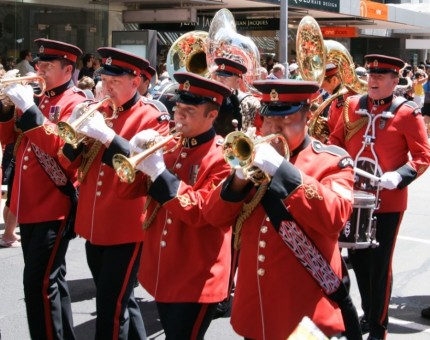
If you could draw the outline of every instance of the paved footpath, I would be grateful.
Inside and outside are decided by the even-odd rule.
[[[430,305],[430,170],[410,186],[409,207],[404,219],[398,239],[394,260],[394,279],[393,292],[390,307],[390,322],[388,339],[402,340],[413,339],[419,340],[430,339],[430,320],[426,320],[420,317],[420,310]],[[22,253],[20,248],[0,248],[0,328],[3,340],[29,340],[22,285],[22,272],[23,268]],[[95,311],[95,289],[86,262],[83,239],[76,239],[71,242],[67,255],[68,277],[71,291],[76,335],[78,340],[94,339]],[[157,314],[154,301],[141,286],[135,292],[141,308],[148,334],[148,339],[165,339]],[[206,340],[230,340],[241,339],[232,329],[228,318],[224,318],[213,321],[206,336]],[[359,310],[360,301],[353,273],[350,271],[352,279],[351,294]],[[2,234],[4,226],[0,224],[0,234]]]

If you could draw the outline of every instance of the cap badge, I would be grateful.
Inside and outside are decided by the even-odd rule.
[[[42,44],[39,48],[39,53],[42,54],[44,53],[44,47]]]
[[[274,89],[272,89],[270,93],[270,100],[273,101],[278,101],[279,99],[278,92]]]
[[[185,91],[189,91],[190,87],[191,86],[189,81],[187,80],[183,85],[183,90]]]
[[[377,68],[378,66],[378,61],[375,59],[373,62],[373,67]]]
[[[107,65],[111,65],[112,63],[112,58],[110,57],[109,56],[106,60],[105,64]]]
[[[220,67],[221,70],[225,70],[225,64],[221,64]]]

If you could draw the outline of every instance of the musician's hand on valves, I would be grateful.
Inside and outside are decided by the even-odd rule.
[[[255,145],[255,152],[254,159],[252,165],[257,167],[264,172],[271,176],[273,176],[281,164],[284,159],[284,157],[279,154],[269,143],[261,143]]]
[[[14,103],[15,107],[19,109],[23,112],[27,111],[34,103],[34,95],[33,88],[29,85],[24,85],[17,83],[15,83],[10,85],[5,88],[4,92],[10,99]]]
[[[163,154],[163,149],[162,147],[136,165],[136,169],[148,175],[151,179],[154,182],[158,176],[162,174],[166,168],[164,161]]]
[[[143,151],[148,144],[153,142],[159,135],[160,134],[156,131],[152,129],[146,129],[148,130],[143,130],[138,133],[134,136],[132,138],[129,142],[130,146],[130,149],[132,153],[139,153]]]
[[[386,189],[391,190],[396,189],[402,179],[400,174],[395,171],[391,171],[393,172],[387,172],[382,175],[380,179],[380,186]]]
[[[94,139],[99,141],[103,144],[109,143],[113,140],[115,136],[115,132],[111,128],[107,126],[105,120],[103,116],[99,111],[95,111],[92,116],[77,128],[77,132]]]

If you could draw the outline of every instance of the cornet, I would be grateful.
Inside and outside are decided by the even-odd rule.
[[[14,78],[0,79],[0,98],[3,98],[7,96],[4,92],[5,88],[12,84],[18,83],[24,85],[26,85],[30,83],[35,82],[39,83],[39,84],[41,91],[39,94],[34,93],[34,96],[39,97],[43,96],[46,90],[46,83],[44,79],[42,77],[38,76],[27,76],[23,77],[18,77]]]
[[[107,102],[108,102],[112,105],[113,113],[110,118],[105,118],[106,121],[114,119],[118,116],[116,114],[117,110],[116,106],[111,98],[107,96],[99,102],[85,102],[79,105],[81,105],[78,110],[82,111],[78,118],[70,123],[61,121],[57,122],[58,134],[62,140],[66,143],[70,144],[75,148],[87,137],[79,134],[77,130],[83,123],[94,115],[97,110]]]
[[[165,137],[159,136],[159,140],[155,139],[151,142],[143,146],[144,151],[140,152],[129,158],[121,154],[114,155],[112,160],[113,166],[115,170],[121,181],[126,183],[130,183],[134,182],[135,178],[136,168],[138,164],[147,158],[160,149],[165,147],[168,143],[175,139],[177,140],[173,148],[167,149],[164,150],[164,153],[174,152],[182,143],[182,132],[177,130],[180,129],[180,125],[177,124],[176,128],[172,129],[169,136]]]
[[[246,179],[251,180],[254,184],[258,185],[270,179],[270,176],[256,167],[252,165],[255,153],[255,145],[262,143],[270,143],[273,141],[281,141],[283,145],[284,156],[288,161],[289,157],[289,148],[286,139],[280,134],[273,134],[255,139],[251,138],[241,131],[235,131],[228,134],[225,138],[223,145],[223,152],[225,161],[233,168],[241,167],[244,173]]]

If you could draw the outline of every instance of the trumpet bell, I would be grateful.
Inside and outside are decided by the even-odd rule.
[[[289,159],[289,148],[286,139],[280,134],[273,134],[263,137],[258,137],[258,139],[252,139],[244,133],[240,131],[235,131],[228,134],[225,138],[222,148],[225,161],[233,168],[242,168],[245,178],[251,180],[254,184],[258,185],[270,179],[270,176],[259,169],[252,165],[255,153],[255,145],[260,143],[283,142],[283,148],[284,158]]]
[[[26,85],[30,83],[38,83],[40,88],[40,93],[35,93],[34,96],[36,97],[40,97],[44,95],[46,90],[46,83],[44,79],[40,76],[27,76],[23,77],[18,77],[14,78],[0,79],[0,98],[3,98],[7,96],[4,93],[5,88],[10,85],[16,83],[24,85]]]
[[[57,129],[59,137],[66,143],[71,145],[75,148],[88,137],[82,135],[76,130],[87,120],[93,116],[98,109],[108,102],[111,104],[113,111],[111,118],[105,118],[106,121],[116,118],[116,114],[117,110],[116,106],[113,101],[110,97],[106,97],[98,102],[90,103],[85,101],[75,108],[80,112],[77,119],[72,122],[68,122],[60,121],[57,124]]]
[[[135,166],[137,165],[131,163],[129,158],[121,154],[115,154],[112,159],[113,167],[115,170],[117,175],[120,179],[121,181],[126,183],[130,183],[134,182],[136,175]]]

